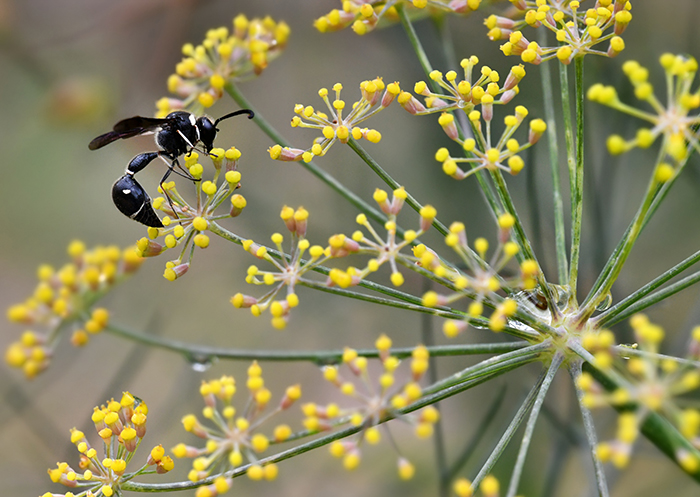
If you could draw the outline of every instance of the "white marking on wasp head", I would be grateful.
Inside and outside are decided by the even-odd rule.
[[[196,124],[196,119],[194,115],[193,114],[189,114],[189,120],[192,126],[195,126]]]
[[[124,193],[122,194],[129,195],[131,193],[131,189],[125,189],[121,191]]]

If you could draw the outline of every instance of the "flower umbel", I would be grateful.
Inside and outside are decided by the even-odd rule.
[[[408,14],[412,17],[421,17],[446,13],[467,14],[479,8],[481,0],[373,0],[369,1],[359,0],[344,0],[342,9],[333,9],[327,14],[314,21],[314,26],[322,33],[341,30],[350,26],[359,35],[363,35],[381,26],[398,22],[399,18],[396,8],[396,4],[402,4],[402,8],[407,8]]]
[[[84,433],[74,428],[71,431],[71,440],[80,453],[79,467],[82,472],[74,470],[67,462],[58,462],[56,468],[47,470],[52,482],[63,484],[75,491],[65,494],[74,497],[108,497],[121,495],[123,484],[140,475],[165,473],[171,470],[174,465],[172,458],[165,456],[163,447],[159,445],[153,448],[140,468],[132,472],[127,472],[126,468],[134,456],[146,432],[146,421],[148,410],[144,402],[125,391],[120,401],[110,400],[106,406],[95,407],[92,418],[99,436],[102,440],[105,452],[104,457],[100,459],[96,449],[91,446]],[[51,497],[56,495],[48,492],[42,497]]]
[[[610,405],[623,409],[618,419],[617,435],[614,440],[600,443],[597,450],[598,456],[604,461],[609,461],[619,468],[625,467],[629,461],[634,443],[640,433],[640,428],[650,412],[658,412],[673,423],[694,446],[700,448],[700,412],[684,395],[700,388],[700,367],[669,356],[663,358],[658,355],[660,345],[665,335],[665,331],[642,314],[636,314],[629,320],[638,343],[631,347],[615,347],[615,338],[612,332],[605,330],[598,333],[583,335],[582,344],[594,355],[598,367],[606,374],[619,374],[624,380],[619,388],[608,393],[587,373],[583,373],[578,380],[579,387],[586,392],[584,402],[591,407]],[[676,457],[682,467],[691,474],[700,468],[700,461],[680,450]],[[693,330],[689,358],[697,358],[700,350],[700,326]]]
[[[505,278],[498,275],[519,251],[517,244],[510,240],[514,219],[510,214],[502,214],[498,220],[498,244],[488,262],[486,256],[490,243],[484,238],[477,238],[474,243],[474,251],[469,247],[464,224],[459,222],[452,223],[449,234],[445,239],[446,244],[458,254],[462,263],[472,274],[467,273],[457,267],[449,266],[442,262],[433,251],[424,245],[419,245],[413,250],[421,265],[449,283],[445,286],[451,289],[453,293],[445,294],[432,290],[425,293],[423,297],[423,304],[429,307],[450,306],[456,301],[466,297],[472,299],[464,320],[446,320],[442,329],[447,337],[454,337],[467,328],[471,320],[481,317],[484,311],[484,303],[495,309],[489,319],[489,328],[494,331],[502,331],[508,319],[514,315],[518,308],[516,297],[522,291],[533,291],[539,270],[535,261],[525,260],[520,263],[520,275],[512,278]],[[502,290],[509,297],[503,298],[499,294]]]
[[[238,293],[231,298],[232,305],[237,308],[250,308],[253,315],[258,316],[269,308],[272,318],[272,325],[277,329],[285,329],[288,320],[290,310],[299,304],[299,299],[296,293],[296,285],[305,282],[303,275],[325,261],[328,256],[325,249],[318,245],[311,246],[306,236],[309,212],[301,206],[297,210],[284,206],[280,215],[291,234],[291,247],[288,258],[283,256],[279,261],[271,256],[266,248],[250,240],[245,241],[243,245],[245,249],[257,257],[265,260],[274,266],[278,271],[264,271],[253,265],[249,267],[246,282],[251,284],[272,286],[270,290],[260,298]],[[274,233],[271,238],[280,254],[284,254],[282,244],[284,237],[279,233]],[[284,298],[276,299],[284,287],[288,288]],[[309,260],[303,260],[308,251]]]
[[[6,352],[5,359],[10,366],[22,369],[27,378],[32,378],[48,367],[55,346],[62,332],[70,327],[74,330],[70,341],[76,346],[82,346],[88,343],[91,335],[101,332],[109,322],[109,313],[106,309],[93,307],[97,301],[140,267],[143,260],[133,245],[122,250],[115,246],[99,246],[88,250],[83,242],[73,240],[67,248],[71,261],[58,269],[46,264],[39,266],[37,273],[39,281],[32,295],[22,303],[11,306],[6,313],[9,321],[32,326],[32,329],[26,330],[18,341],[11,343]]]
[[[627,141],[619,135],[611,135],[607,142],[608,150],[615,155],[623,153],[635,147],[649,148],[659,136],[663,137],[662,146],[665,154],[677,164],[685,160],[692,150],[700,151],[697,128],[700,123],[700,115],[696,112],[700,105],[700,90],[691,90],[698,67],[696,58],[667,53],[660,56],[660,62],[666,73],[667,93],[667,100],[665,105],[655,97],[653,85],[648,80],[650,71],[635,61],[628,61],[623,64],[623,70],[633,84],[635,96],[650,105],[654,113],[637,109],[621,102],[614,87],[595,84],[587,91],[589,99],[649,122],[652,128],[639,128],[634,139]]]
[[[172,207],[162,196],[154,199],[153,206],[169,215],[162,219],[165,228],[148,228],[149,238],[142,238],[137,243],[139,254],[145,257],[157,256],[167,250],[178,246],[182,247],[179,257],[167,263],[164,275],[166,279],[173,281],[186,273],[193,259],[195,246],[204,249],[209,246],[209,236],[205,234],[211,221],[238,216],[246,205],[246,199],[241,195],[232,193],[240,186],[241,174],[237,170],[241,152],[234,147],[227,149],[213,148],[209,157],[216,169],[212,180],[201,181],[204,168],[198,161],[199,156],[195,151],[185,156],[185,165],[193,177],[196,195],[195,201],[191,204],[179,193],[173,181],[163,184],[172,202]],[[216,214],[217,209],[230,197],[230,205],[226,214]],[[164,235],[164,245],[152,240]]]
[[[431,91],[429,85],[423,81],[417,82],[414,86],[414,91],[425,98],[425,106],[421,104],[407,92],[402,92],[398,98],[398,102],[411,114],[420,115],[451,111],[461,109],[468,115],[477,105],[489,106],[493,104],[503,104],[511,101],[519,91],[518,85],[525,75],[525,71],[521,65],[513,66],[503,84],[499,86],[500,74],[496,71],[487,66],[482,66],[477,76],[474,69],[480,61],[475,55],[461,60],[460,65],[463,70],[464,78],[459,80],[456,71],[449,71],[445,74],[435,70],[429,74],[431,80],[447,93],[438,93]],[[500,95],[499,100],[494,99]],[[488,113],[484,108],[484,114]]]
[[[363,81],[360,85],[361,99],[355,102],[347,115],[342,115],[346,105],[339,97],[343,86],[337,82],[332,88],[336,98],[331,102],[328,96],[329,92],[325,87],[318,91],[330,114],[315,109],[311,106],[297,104],[294,109],[296,115],[291,122],[292,127],[312,128],[320,130],[323,136],[316,139],[312,147],[306,150],[284,147],[277,145],[270,148],[269,152],[272,159],[286,161],[311,161],[314,156],[323,156],[336,140],[346,144],[351,137],[357,140],[364,138],[372,143],[378,143],[381,139],[381,135],[377,130],[357,127],[358,125],[387,107],[399,93],[400,89],[397,83],[385,85],[380,77],[373,80]]]
[[[157,102],[157,117],[163,117],[173,111],[183,109],[195,113],[201,113],[204,108],[211,107],[222,95],[226,83],[248,79],[258,75],[267,67],[269,61],[277,57],[285,47],[290,33],[289,27],[284,21],[276,22],[271,17],[248,19],[244,14],[240,14],[233,19],[233,27],[232,31],[225,27],[209,30],[201,45],[184,44],[182,51],[185,56],[176,66],[176,72],[168,78],[168,90],[178,98],[164,97]]]
[[[237,389],[234,377],[228,376],[202,383],[200,391],[205,403],[202,416],[209,421],[209,426],[201,423],[194,414],[187,414],[182,420],[185,430],[206,441],[205,446],[200,448],[180,443],[171,450],[177,458],[195,458],[188,478],[193,482],[199,481],[212,474],[223,473],[240,466],[247,460],[250,464],[247,473],[250,478],[256,480],[262,479],[273,480],[277,477],[277,467],[274,463],[262,466],[257,463],[259,454],[265,451],[271,443],[279,443],[284,441],[293,433],[288,425],[278,425],[270,437],[258,431],[260,426],[273,416],[290,407],[301,395],[300,385],[289,386],[276,408],[269,412],[264,412],[270,401],[272,393],[264,386],[261,367],[254,361],[248,369],[247,387],[251,396],[239,414],[232,401]],[[197,493],[197,497],[207,496],[212,497],[224,492],[230,487],[232,479],[222,476],[217,484],[201,487]]]
[[[579,12],[580,2],[576,0],[535,0],[511,0],[519,20],[493,15],[489,16],[484,22],[489,29],[488,37],[492,40],[509,40],[500,47],[505,55],[520,56],[523,62],[537,64],[555,57],[567,65],[576,57],[592,54],[614,57],[626,47],[620,36],[631,20],[631,2],[627,0],[606,0],[597,2],[595,7]],[[537,42],[528,40],[520,30],[528,25],[535,28],[544,27],[554,33],[558,44],[550,47],[542,47]],[[608,50],[604,52],[593,48],[597,45],[609,41]]]
[[[360,463],[362,444],[366,442],[371,445],[379,443],[381,439],[380,424],[389,417],[398,417],[415,426],[415,433],[420,438],[426,438],[432,435],[434,423],[439,420],[439,412],[433,406],[428,406],[416,414],[400,414],[397,410],[405,407],[419,399],[423,393],[419,382],[428,368],[429,351],[423,346],[417,346],[413,351],[410,366],[411,374],[409,379],[400,384],[396,383],[395,376],[401,361],[389,353],[393,341],[385,335],[381,335],[375,343],[383,369],[375,385],[370,376],[367,357],[360,357],[354,349],[345,348],[342,359],[343,363],[352,375],[362,384],[363,388],[359,389],[354,381],[344,378],[341,374],[339,366],[324,366],[323,371],[324,378],[339,389],[342,394],[352,398],[361,405],[353,408],[342,408],[333,402],[325,406],[309,403],[302,406],[306,418],[304,423],[307,429],[314,431],[327,430],[334,426],[340,426],[349,424],[363,427],[357,436],[333,442],[329,448],[334,457],[343,458],[343,466],[349,470],[355,469]],[[414,467],[410,462],[399,454],[398,463],[398,474],[403,479],[410,479],[414,473]],[[391,438],[388,426],[385,424],[381,426]]]
[[[367,262],[367,267],[360,270],[352,267],[345,271],[338,269],[333,269],[329,275],[329,282],[343,288],[358,284],[362,280],[370,274],[377,271],[383,264],[388,263],[391,271],[391,281],[394,286],[402,286],[405,277],[398,271],[397,261],[409,265],[413,264],[416,260],[408,255],[401,254],[401,250],[412,243],[429,229],[437,214],[435,209],[431,206],[424,206],[420,211],[420,222],[418,231],[408,230],[403,233],[403,240],[397,238],[397,216],[403,207],[407,194],[403,186],[394,190],[390,201],[387,192],[381,189],[376,189],[373,196],[382,211],[389,216],[384,226],[387,233],[386,239],[382,239],[369,222],[366,215],[360,213],[356,218],[356,222],[365,228],[371,237],[370,239],[360,230],[353,232],[351,239],[341,234],[335,235],[329,239],[331,255],[335,257],[343,257],[351,253],[358,253],[375,256]]]

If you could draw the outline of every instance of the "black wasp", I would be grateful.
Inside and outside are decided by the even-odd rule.
[[[164,227],[153,208],[150,197],[133,176],[143,169],[154,160],[159,157],[166,161],[168,168],[161,180],[160,185],[174,212],[171,199],[162,185],[173,172],[192,181],[198,181],[182,168],[178,161],[178,157],[193,151],[200,142],[204,152],[210,154],[218,129],[217,124],[223,120],[246,113],[249,119],[254,117],[253,110],[243,109],[226,115],[212,122],[209,118],[204,116],[197,118],[187,111],[175,111],[162,118],[153,118],[137,116],[122,120],[115,124],[112,131],[101,135],[92,140],[89,145],[89,150],[96,150],[119,139],[125,139],[144,134],[155,133],[155,141],[160,150],[156,152],[148,152],[137,155],[128,163],[124,175],[115,182],[112,188],[112,197],[116,206],[123,214],[136,221],[151,227]]]

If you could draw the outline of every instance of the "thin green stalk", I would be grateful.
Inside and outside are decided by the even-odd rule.
[[[603,280],[598,289],[593,296],[588,299],[586,304],[584,304],[575,318],[575,322],[580,326],[584,322],[588,320],[595,310],[598,305],[603,302],[610,291],[630,253],[641,231],[645,218],[660,187],[659,183],[655,181],[654,176],[651,177],[644,200],[637,213],[628,234],[625,239],[616,258],[612,262],[607,277]]]
[[[520,247],[522,255],[527,259],[535,261],[541,269],[541,267],[535,255],[529,240],[525,232],[503,177],[499,170],[490,172],[496,186],[501,201],[504,207],[505,211],[513,216],[515,220],[513,231]],[[548,304],[548,308],[551,314],[553,323],[558,323],[561,319],[561,314],[542,271],[540,270],[537,276],[539,287]]]
[[[213,346],[205,346],[138,332],[109,324],[104,330],[109,333],[135,342],[181,354],[187,358],[203,358],[229,360],[249,360],[287,362],[294,361],[303,361],[324,364],[338,363],[342,360],[343,350],[310,351],[242,349],[233,348],[229,349]],[[528,347],[528,343],[518,342],[458,345],[435,346],[426,347],[430,355],[434,357],[488,354],[502,354],[517,351]],[[415,348],[394,348],[391,353],[398,358],[410,357]],[[359,356],[374,358],[379,357],[379,351],[372,349],[357,350]]]
[[[618,257],[636,221],[637,220],[633,219],[616,247],[597,278],[582,306],[585,306],[591,298],[595,295],[602,284],[608,277],[611,269]],[[671,180],[663,184],[653,200],[651,205],[642,222],[640,233],[645,228],[647,224],[651,219],[677,179],[687,164],[687,158],[679,166],[677,173]],[[657,159],[657,163],[661,160],[665,152],[662,148]]]
[[[386,222],[386,216],[372,206],[347,188],[330,174],[313,163],[313,161],[307,163],[303,161],[299,161],[298,163],[361,211],[365,213],[371,218],[381,223]],[[255,114],[253,120],[260,128],[263,132],[275,142],[283,146],[289,146],[289,144],[279,132],[264,118],[260,112],[254,109],[252,105],[238,89],[235,85],[228,82],[224,88],[229,95],[243,108],[253,110]]]
[[[559,285],[567,286],[569,281],[563,202],[559,166],[559,157],[557,133],[556,115],[554,110],[552,76],[549,62],[540,66],[545,117],[547,124],[547,132],[553,193],[554,226],[555,232],[555,244]],[[546,30],[539,30],[541,46],[546,46]]]
[[[700,369],[700,361],[696,360],[687,359],[669,355],[650,352],[624,345],[613,346],[613,350],[621,357],[627,359],[633,357],[644,357],[649,359],[658,363],[665,360],[678,363],[678,364]]]
[[[611,326],[630,317],[636,313],[641,311],[699,282],[700,282],[700,270],[661,290],[653,293],[645,298],[640,299],[614,315],[607,316],[607,319],[596,322],[596,326]]]
[[[581,375],[582,369],[582,360],[575,360],[570,363],[569,370],[576,391],[576,395],[583,422],[584,427],[594,467],[594,472],[598,489],[598,493],[600,497],[609,497],[609,492],[604,470],[601,462],[597,455],[597,448],[598,444],[596,431],[591,412],[583,400],[584,396],[584,392],[578,385],[578,380]]]
[[[575,190],[576,180],[576,157],[574,139],[575,134],[571,114],[571,101],[568,71],[568,66],[558,63],[561,95],[562,101],[562,112],[567,160],[567,165],[569,176],[570,198],[572,219],[576,208],[575,201],[576,194]],[[575,295],[572,290],[570,301],[571,304],[576,304]],[[570,277],[566,277],[569,281],[569,285],[571,285]],[[572,224],[572,233],[574,228]]]
[[[438,491],[440,497],[449,497],[449,482],[447,456],[445,440],[444,422],[441,415],[440,416],[434,427],[433,444],[434,445],[436,469],[438,476]],[[435,344],[435,339],[433,331],[433,321],[430,315],[424,314],[421,320],[421,340],[423,345],[427,347],[433,347]],[[437,358],[431,355],[429,358],[429,367],[427,373],[429,383],[434,384],[439,381],[438,364]],[[430,280],[423,280],[423,284],[422,293],[429,291],[432,283]],[[432,406],[442,415],[440,403],[437,403]]]
[[[442,379],[436,383],[424,389],[424,393],[428,394],[452,385],[458,384],[466,380],[497,371],[501,366],[508,365],[522,361],[529,361],[536,360],[541,354],[548,353],[552,347],[552,341],[549,339],[541,343],[525,347],[487,359],[475,365],[471,366]]]
[[[700,261],[700,250],[673,267],[663,273],[656,278],[639,289],[601,314],[592,319],[591,322],[595,327],[603,327],[607,325],[608,321],[612,319],[618,314],[667,282],[688,268]]]
[[[472,487],[476,489],[484,477],[491,473],[493,468],[500,457],[503,453],[530,409],[534,403],[538,393],[541,388],[547,373],[547,371],[543,369],[535,383],[496,445],[477,475],[472,482]]]
[[[569,283],[571,295],[571,303],[577,304],[577,290],[579,263],[583,208],[584,172],[584,99],[583,83],[584,56],[574,58],[575,72],[576,127],[576,141],[575,170],[571,180],[572,184],[571,192],[572,198],[572,214],[571,257]]]
[[[401,185],[390,176],[366,151],[354,138],[350,138],[348,144],[352,150],[356,152],[359,157],[393,190],[398,189]],[[414,211],[419,212],[423,206],[409,193],[407,192],[406,202]],[[432,224],[443,236],[447,236],[449,232],[448,228],[436,218]]]
[[[458,456],[455,461],[448,469],[446,477],[448,482],[453,481],[474,453],[477,447],[483,438],[492,422],[494,421],[505,397],[506,387],[504,384],[476,428],[474,436]]]
[[[398,3],[395,7],[399,15],[401,23],[418,58],[420,64],[425,74],[428,78],[428,81],[434,93],[440,93],[440,87],[436,82],[429,78],[430,73],[433,71],[433,68],[409,18],[405,11],[403,4]]]
[[[514,497],[517,491],[522,473],[527,454],[534,430],[535,425],[545,398],[556,374],[564,360],[564,356],[561,352],[557,352],[553,357],[533,405],[530,415],[527,422],[519,451],[511,477],[506,497]]]

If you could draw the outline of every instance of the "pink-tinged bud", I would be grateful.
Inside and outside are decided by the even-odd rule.
[[[465,14],[471,12],[472,10],[469,5],[467,0],[453,0],[449,3],[449,7],[456,13]]]
[[[403,206],[405,201],[405,197],[399,197],[393,196],[391,204],[390,213],[396,215],[400,212]]]
[[[158,462],[156,469],[156,474],[163,474],[168,472],[174,468],[174,462],[170,456],[164,456],[162,460]]]
[[[300,385],[294,385],[287,388],[285,394],[280,403],[280,408],[284,410],[288,408],[301,397],[301,389]]]
[[[130,427],[126,427],[121,433],[119,439],[123,444],[125,449],[129,452],[134,452],[138,446],[139,438],[137,437],[136,430]]]
[[[387,107],[393,102],[397,95],[394,91],[399,88],[398,85],[390,87],[388,85],[382,97],[381,103],[381,107]]]
[[[487,34],[488,38],[492,41],[504,40],[509,38],[513,31],[508,29],[500,28],[494,28],[489,30]]]
[[[164,273],[164,277],[170,281],[174,281],[175,279],[179,278],[184,275],[188,271],[189,267],[189,263],[185,263],[170,267],[166,267]]]
[[[629,11],[624,10],[624,11],[617,12],[614,14],[615,20],[614,27],[614,31],[615,35],[619,35],[623,33],[626,29],[632,17]]]
[[[302,157],[305,152],[305,150],[295,148],[285,147],[281,147],[280,145],[276,145],[269,148],[268,151],[270,153],[270,157],[274,160],[287,161],[297,161],[302,160]]]
[[[529,144],[535,144],[541,137],[546,130],[547,127],[545,122],[540,119],[536,119],[530,122],[530,128],[528,140]]]
[[[231,202],[230,217],[236,217],[241,214],[244,208],[246,207],[247,203],[246,199],[242,195],[234,194],[231,198]]]
[[[235,294],[230,300],[233,306],[237,308],[249,308],[253,306],[258,304],[258,299],[252,296],[239,293]]]
[[[502,93],[499,99],[500,102],[506,104],[504,103],[508,103],[519,93],[515,90],[507,90]]]
[[[511,2],[516,9],[523,11],[527,9],[527,7],[526,0],[514,0],[516,1],[511,0]]]
[[[166,250],[166,247],[154,241],[144,237],[137,241],[138,255],[142,257],[151,257],[158,256]]]
[[[295,230],[291,232],[300,237],[304,237],[306,233],[307,229],[309,213],[307,210],[300,206],[295,212],[293,217],[295,224]]]
[[[511,68],[502,89],[508,91],[506,90],[511,90],[521,82],[526,73],[522,64],[521,65],[515,66]],[[503,97],[500,98],[503,100]]]
[[[443,130],[451,140],[456,140],[460,137],[456,126],[455,120],[453,115],[448,113],[442,113],[439,118],[438,121]]]
[[[557,25],[552,14],[552,10],[551,10],[546,13],[546,17],[545,18],[548,25],[556,29]]]
[[[401,92],[398,97],[397,100],[399,103],[405,110],[414,115],[420,112],[424,112],[427,108],[411,94],[407,92]]]

